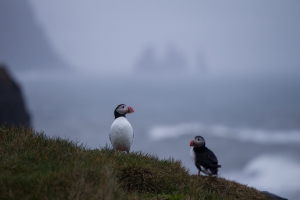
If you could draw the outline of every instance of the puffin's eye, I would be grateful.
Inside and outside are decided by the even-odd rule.
[[[122,108],[125,108],[125,106],[122,106]]]

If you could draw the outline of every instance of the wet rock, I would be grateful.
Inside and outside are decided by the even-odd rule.
[[[21,89],[19,85],[15,82],[9,74],[5,66],[0,64],[0,124],[5,124],[10,125],[30,127],[31,126],[30,121],[30,116],[25,106],[25,104]]]

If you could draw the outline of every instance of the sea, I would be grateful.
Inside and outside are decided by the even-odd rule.
[[[14,72],[14,77],[21,86],[28,109],[32,117],[32,127],[38,132],[43,132],[50,137],[59,137],[77,142],[91,149],[96,149],[111,145],[107,134],[114,119],[113,112],[117,105],[123,103],[134,107],[134,113],[128,114],[127,118],[134,128],[134,140],[130,151],[140,151],[157,156],[162,159],[172,159],[181,160],[183,166],[187,168],[191,174],[196,174],[197,170],[189,155],[190,148],[189,143],[197,135],[203,136],[206,142],[206,146],[214,152],[222,166],[219,171],[219,176],[250,186],[262,191],[267,191],[289,199],[295,200],[300,199],[300,81],[298,74],[279,75],[227,76],[211,76],[204,74],[141,73],[135,72],[131,73],[103,74],[99,72],[62,71],[40,72]]]

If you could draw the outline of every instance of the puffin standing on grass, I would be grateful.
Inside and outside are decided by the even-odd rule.
[[[111,126],[109,133],[109,138],[114,149],[121,151],[125,151],[129,153],[131,145],[132,144],[134,135],[133,130],[131,125],[126,118],[126,114],[129,114],[134,112],[133,108],[131,106],[127,106],[124,104],[119,104],[114,111],[114,112],[115,119]]]
[[[200,172],[202,172],[208,175],[218,175],[218,170],[221,166],[222,165],[218,165],[218,161],[217,158],[213,152],[205,146],[205,141],[203,137],[201,136],[196,136],[192,141],[191,139],[190,146],[192,146],[192,147],[190,151],[190,155],[196,166],[198,170],[198,176],[200,176]]]

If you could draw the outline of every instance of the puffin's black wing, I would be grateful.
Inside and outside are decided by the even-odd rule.
[[[205,147],[207,151],[207,156],[209,161],[213,163],[218,163],[217,157],[215,155],[211,150]]]
[[[201,167],[199,166],[203,166],[204,168],[208,168],[212,170],[215,169],[214,172],[216,169],[216,174],[218,168],[222,166],[220,165],[218,165],[218,161],[217,158],[213,152],[209,149],[205,147],[202,147],[202,148],[198,150],[194,150],[196,155],[195,165],[200,171]]]

